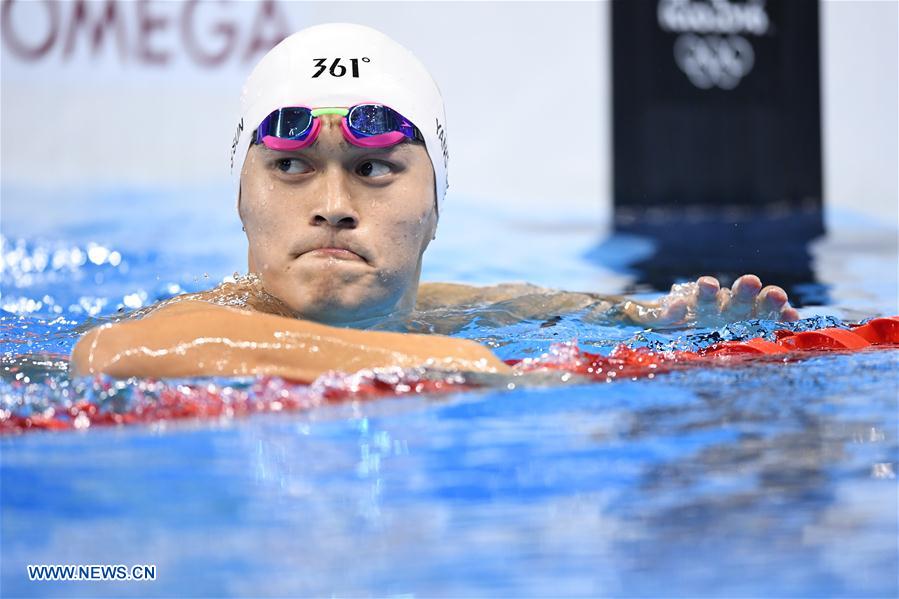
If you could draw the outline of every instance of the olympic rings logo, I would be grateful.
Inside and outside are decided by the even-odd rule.
[[[735,88],[754,66],[755,56],[752,46],[745,38],[739,35],[698,35],[691,33],[679,35],[674,46],[674,56],[677,64],[695,86],[702,89],[718,88],[728,90]]]

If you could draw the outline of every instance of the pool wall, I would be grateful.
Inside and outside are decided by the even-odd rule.
[[[131,3],[119,1],[86,3],[83,18],[76,19],[76,3],[4,2],[2,53],[2,185],[59,191],[59,202],[71,202],[66,190],[117,187],[147,189],[210,186],[227,179],[227,161],[240,86],[257,58],[280,37],[305,26],[328,21],[353,21],[377,27],[412,49],[428,65],[440,85],[447,106],[451,183],[448,207],[455,196],[520,206],[525,219],[529,203],[584,208],[604,222],[611,208],[611,106],[610,7],[608,3],[470,3],[336,4],[281,1],[264,3]],[[896,2],[822,2],[820,13],[825,205],[835,208],[848,208],[890,223],[897,223],[897,75]],[[535,138],[532,127],[520,127],[536,113],[548,123]]]

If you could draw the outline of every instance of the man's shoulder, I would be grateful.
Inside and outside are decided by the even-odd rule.
[[[285,304],[267,292],[258,277],[250,275],[235,278],[225,281],[212,289],[199,292],[183,294],[158,303],[136,316],[144,316],[163,313],[170,314],[227,308],[264,313],[288,317],[294,316]]]
[[[531,284],[518,282],[483,286],[477,286],[455,283],[424,283],[420,286],[416,309],[425,310],[449,306],[487,304],[499,302],[529,294],[545,293],[550,290]]]

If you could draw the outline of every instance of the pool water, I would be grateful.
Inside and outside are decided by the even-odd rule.
[[[821,354],[795,363],[757,362],[725,368],[696,368],[645,379],[588,384],[559,374],[538,384],[332,403],[290,413],[0,436],[0,596],[596,596],[895,596],[899,591],[899,534],[896,471],[899,466],[899,352],[892,350]],[[243,266],[245,248],[235,217],[219,206],[228,189],[77,192],[63,198],[29,190],[3,188],[2,407],[20,410],[66,401],[81,391],[67,380],[65,357],[84,327],[177,293],[211,287]],[[503,208],[455,197],[444,212],[439,237],[426,257],[424,279],[483,283],[522,280],[559,288],[610,292],[635,288],[626,265],[596,262],[591,253],[600,241],[626,255],[646,253],[646,239],[603,236],[604,225],[591,211],[572,209],[562,217],[543,206]],[[831,218],[829,233],[810,247],[817,279],[802,298],[803,327],[816,328],[867,317],[896,314],[896,230],[846,214]],[[496,322],[474,319],[457,334],[492,344],[503,359],[540,355],[554,343],[576,340],[584,350],[605,353],[617,343],[689,348],[714,330],[653,331],[585,323],[574,313],[551,322]],[[156,564],[154,582],[29,582],[27,564]],[[717,333],[737,339],[772,329],[774,323],[740,323]],[[495,249],[486,256],[480,240],[489,238]]]

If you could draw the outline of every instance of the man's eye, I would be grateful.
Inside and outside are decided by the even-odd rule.
[[[382,162],[369,160],[362,163],[356,169],[357,174],[364,177],[377,177],[385,175],[391,172],[390,166]]]
[[[304,161],[294,158],[286,158],[284,159],[280,159],[276,161],[276,167],[281,171],[288,174],[302,174],[310,171],[312,169]]]

